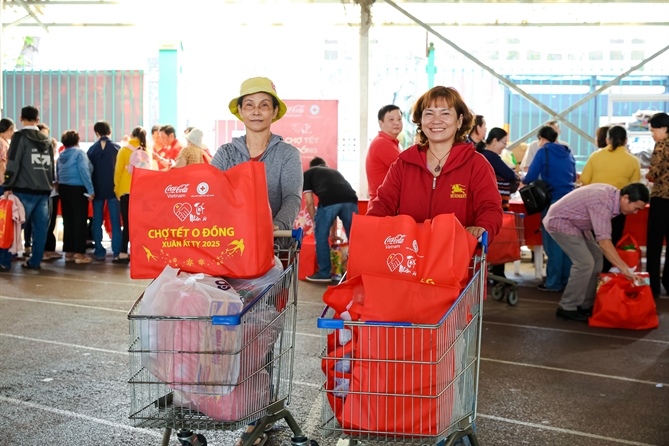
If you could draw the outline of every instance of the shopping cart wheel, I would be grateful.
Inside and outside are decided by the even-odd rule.
[[[201,434],[195,434],[189,430],[182,430],[177,433],[177,437],[180,442],[182,446],[207,446],[207,442],[205,437]]]
[[[491,294],[492,292],[492,295],[493,299],[499,301],[503,299],[505,294],[506,290],[505,284],[501,283],[497,283],[493,288]]]
[[[518,290],[516,289],[511,289],[508,291],[507,298],[507,303],[512,306],[516,305],[518,301]]]
[[[302,436],[292,437],[291,442],[292,446],[319,446],[317,442],[314,440],[308,440],[307,437]]]

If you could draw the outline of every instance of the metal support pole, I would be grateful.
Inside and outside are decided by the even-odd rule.
[[[621,80],[633,72],[637,70],[652,60],[658,57],[669,49],[669,44],[656,53],[631,68],[614,79],[604,84],[564,110],[555,116],[556,119],[566,122],[566,116],[571,112],[595,97],[599,95],[607,89],[616,84]],[[518,139],[506,149],[512,150],[517,146],[528,138],[535,135],[542,126],[546,125],[546,121]],[[589,136],[588,141],[595,145],[594,138],[590,137]],[[612,109],[610,98],[609,101],[609,117]]]
[[[383,0],[388,4],[393,7],[425,29],[444,42],[456,50],[488,72],[506,86],[515,91],[524,98],[551,116],[555,116],[559,113],[557,113],[526,92],[517,85],[500,75],[491,68],[469,53],[451,41],[440,34],[432,28],[403,9],[391,0]],[[570,122],[564,121],[567,126],[580,135],[593,143],[595,141],[592,137]]]
[[[28,13],[47,33],[49,32],[48,28],[43,24],[37,16],[23,0],[16,0]]]
[[[369,81],[369,30],[371,26],[371,16],[370,11],[373,0],[360,0],[361,16],[360,39],[359,64],[360,78],[359,83],[360,109],[359,132],[359,185],[358,194],[360,198],[368,198],[368,183],[366,175],[366,159],[368,148],[368,110],[369,106],[368,101],[369,97],[368,93]]]
[[[432,89],[434,86],[434,80],[436,69],[434,61],[435,55],[434,56],[435,50],[434,45],[431,41],[428,48],[428,53],[427,55],[428,59],[428,63],[426,69],[428,76],[428,89]]]

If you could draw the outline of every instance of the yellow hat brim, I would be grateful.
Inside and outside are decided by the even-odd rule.
[[[246,90],[240,95],[232,99],[229,104],[229,109],[231,113],[235,116],[241,121],[243,121],[238,109],[238,102],[239,98],[245,96],[256,93],[263,92],[269,94],[277,99],[279,105],[279,109],[276,117],[271,122],[275,122],[285,115],[287,108],[286,104],[272,91],[262,86],[258,86],[256,87],[252,87]]]

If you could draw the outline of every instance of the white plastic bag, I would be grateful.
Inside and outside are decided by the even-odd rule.
[[[175,389],[189,391],[212,392],[222,395],[230,392],[232,388],[218,384],[235,384],[239,374],[239,355],[224,354],[237,351],[241,344],[243,331],[240,325],[233,326],[213,325],[208,321],[171,320],[165,321],[148,320],[142,327],[142,348],[152,353],[142,356],[142,364],[155,376]],[[243,307],[241,300],[235,291],[225,280],[201,274],[178,273],[177,269],[166,266],[160,276],[147,288],[140,306],[140,314],[147,316],[200,317],[236,315],[240,313]]]
[[[251,302],[266,289],[278,281],[284,270],[281,260],[275,256],[275,264],[264,276],[253,279],[239,279],[225,278],[241,297],[246,305]]]

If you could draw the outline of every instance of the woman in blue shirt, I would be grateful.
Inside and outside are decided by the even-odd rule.
[[[60,155],[57,162],[58,188],[61,204],[63,223],[63,250],[66,254],[66,262],[73,261],[78,264],[89,263],[93,260],[85,254],[86,247],[87,223],[89,203],[94,197],[94,189],[91,175],[93,167],[85,152],[78,147],[80,138],[78,132],[71,130],[67,130],[62,135],[61,141],[65,148]]]
[[[542,179],[548,184],[551,195],[551,205],[573,190],[576,179],[575,159],[569,148],[556,142],[558,135],[555,129],[549,126],[543,126],[538,133],[539,148],[530,166],[527,174],[523,180],[523,184],[528,184],[538,179]],[[540,291],[559,292],[565,288],[568,281],[572,262],[548,233],[542,225],[542,243],[548,258],[546,269],[546,280],[544,284],[537,286]],[[542,213],[542,220],[548,211],[548,207]]]

